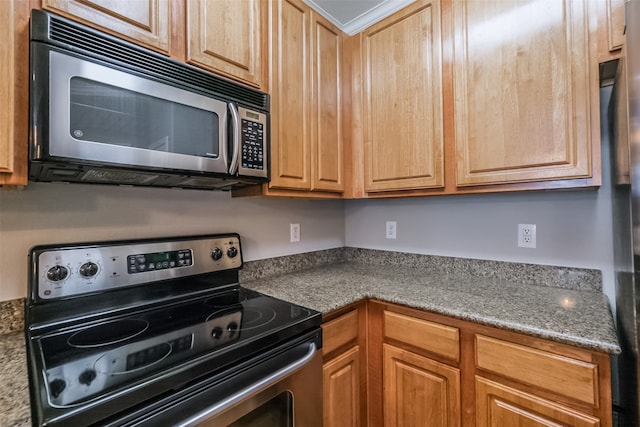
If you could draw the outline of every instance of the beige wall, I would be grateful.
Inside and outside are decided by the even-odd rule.
[[[215,233],[222,232],[238,232],[242,235],[245,260],[251,260],[344,246],[344,201],[311,201],[287,199],[231,198],[230,193],[193,190],[159,189],[68,184],[31,183],[23,191],[0,191],[0,301],[24,297],[27,292],[27,254],[32,246],[41,244]],[[292,222],[301,224],[301,243],[289,243],[289,226]]]

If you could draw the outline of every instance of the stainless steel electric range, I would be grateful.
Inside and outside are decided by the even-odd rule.
[[[320,426],[322,422],[321,313],[240,287],[238,283],[238,271],[243,265],[240,236],[234,233],[179,238],[39,246],[31,249],[29,291],[26,307],[26,330],[33,425],[54,426],[184,426],[193,425],[274,426]]]

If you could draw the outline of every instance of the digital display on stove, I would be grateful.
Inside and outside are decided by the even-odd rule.
[[[127,256],[128,273],[132,274],[165,269],[181,267],[185,267],[193,265],[193,260],[192,251],[189,249],[180,249],[182,250],[131,255]]]

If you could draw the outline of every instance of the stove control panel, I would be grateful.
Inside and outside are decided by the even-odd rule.
[[[161,241],[146,240],[136,244],[131,242],[120,244],[116,243],[35,247],[31,252],[32,274],[32,288],[37,290],[34,297],[47,300],[67,297],[117,288],[225,270],[242,268],[240,237],[236,234],[230,234]]]

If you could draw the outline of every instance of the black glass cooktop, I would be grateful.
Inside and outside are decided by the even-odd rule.
[[[89,401],[111,391],[134,386],[142,381],[152,381],[155,373],[166,376],[172,369],[184,369],[191,365],[206,366],[209,372],[219,370],[265,350],[320,325],[320,313],[242,288],[202,294],[196,298],[159,307],[127,311],[126,315],[110,315],[83,325],[58,329],[35,338],[35,344],[42,357],[43,380],[50,405],[54,407],[66,407]]]

